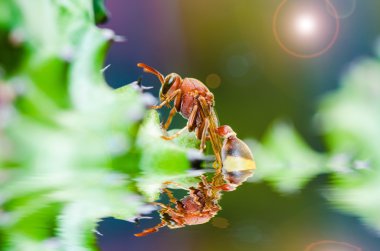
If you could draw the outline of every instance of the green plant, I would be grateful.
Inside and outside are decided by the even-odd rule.
[[[96,28],[95,21],[105,19],[101,1],[43,1],[35,2],[21,1],[1,1],[0,9],[6,13],[15,13],[1,19],[2,41],[18,36],[18,40],[9,45],[19,60],[10,69],[6,69],[2,87],[11,88],[17,95],[12,104],[3,104],[0,109],[11,114],[1,135],[9,151],[0,156],[0,195],[3,203],[0,221],[4,250],[88,250],[94,249],[96,224],[101,218],[112,216],[119,219],[132,219],[143,213],[150,212],[154,208],[146,206],[146,202],[157,199],[161,183],[174,178],[189,177],[188,147],[195,147],[198,143],[190,133],[175,141],[180,143],[162,141],[157,112],[146,110],[153,98],[147,94],[143,94],[136,82],[114,91],[104,82],[101,70],[106,51],[114,36],[113,31]],[[8,66],[9,58],[5,57],[2,65]],[[36,8],[41,12],[35,16]],[[189,184],[194,180],[186,179]]]
[[[329,189],[325,189],[324,194],[328,200],[340,210],[360,217],[365,223],[376,231],[380,231],[380,215],[378,211],[380,204],[379,196],[380,192],[380,160],[378,152],[380,148],[380,132],[379,128],[380,116],[380,60],[367,58],[353,65],[343,78],[340,88],[324,97],[316,116],[316,120],[324,136],[327,149],[327,153],[319,153],[311,149],[292,127],[286,124],[278,124],[273,127],[264,138],[261,144],[256,145],[255,149],[259,170],[256,178],[266,180],[284,192],[292,192],[301,188],[311,179],[322,173],[330,173],[332,178]]]
[[[146,110],[152,99],[148,94],[143,94],[136,83],[114,90],[108,87],[102,77],[103,60],[108,47],[114,36],[113,31],[96,28],[95,23],[106,19],[106,12],[101,0],[80,0],[52,1],[2,0],[0,4],[0,43],[2,47],[0,61],[3,70],[0,86],[0,201],[0,250],[65,250],[78,251],[95,249],[95,234],[97,223],[101,218],[110,216],[120,219],[131,219],[154,209],[145,204],[158,198],[163,181],[175,179],[187,185],[194,184],[197,180],[192,177],[188,153],[197,148],[199,143],[191,132],[172,142],[162,141],[157,112]],[[343,81],[343,85],[339,90],[325,98],[317,115],[325,134],[329,153],[318,153],[310,148],[291,126],[281,124],[274,126],[260,144],[252,143],[258,166],[258,172],[254,178],[268,181],[283,191],[292,192],[301,188],[312,178],[322,173],[332,173],[331,190],[326,191],[326,197],[340,208],[359,216],[375,229],[380,230],[380,220],[377,212],[380,174],[380,159],[376,152],[379,148],[380,134],[376,126],[380,120],[379,97],[380,66],[379,61],[369,59],[356,66]]]

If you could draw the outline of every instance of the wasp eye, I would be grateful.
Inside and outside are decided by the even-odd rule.
[[[170,75],[170,77],[169,75],[165,82],[165,84],[169,85],[170,86],[174,84],[175,80],[175,76],[174,75]]]
[[[175,82],[176,78],[177,77],[173,74],[168,75],[166,78],[165,77],[163,88],[163,92],[164,94],[167,93],[167,92]]]

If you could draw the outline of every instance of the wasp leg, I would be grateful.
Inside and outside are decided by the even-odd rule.
[[[193,108],[193,109],[189,117],[187,124],[188,129],[190,132],[194,130],[196,126],[196,121],[198,113],[198,107],[199,109],[198,105],[195,105]]]
[[[193,200],[197,205],[202,206],[202,202],[199,201],[199,197],[198,195],[199,189],[197,189],[192,187],[190,188],[189,189],[189,196],[193,198]]]
[[[175,91],[171,94],[160,104],[155,106],[152,106],[149,108],[154,109],[160,109],[165,105],[167,104],[175,98],[176,96],[181,94],[181,90],[179,89]]]
[[[190,115],[186,126],[179,131],[174,134],[170,136],[162,136],[160,137],[166,140],[171,140],[177,137],[181,134],[182,134],[187,128],[190,132],[194,126],[196,122],[196,117],[198,109],[198,107],[199,106],[195,105]]]
[[[167,140],[171,140],[177,137],[189,128],[186,126],[185,127],[181,129],[181,130],[170,136],[161,136],[162,139]]]
[[[203,116],[202,118],[202,123],[201,121],[200,125],[198,125],[195,131],[197,139],[201,139],[202,138],[203,130],[205,122]]]
[[[223,174],[221,168],[217,168],[217,166],[215,166],[213,167],[217,169],[216,170],[211,182],[212,186],[213,187],[217,189],[221,189],[227,184],[225,180],[224,179]]]
[[[205,98],[199,95],[198,100],[200,105],[202,109],[201,109],[205,117],[209,119],[209,126],[208,131],[210,138],[211,143],[216,159],[217,164],[216,169],[221,169],[222,165],[221,150],[222,146],[221,145],[221,140],[219,136],[218,134],[217,136],[216,130],[218,126],[218,120],[216,115],[213,109],[207,102]]]
[[[160,206],[161,208],[168,209],[172,209],[170,207],[162,203],[157,202],[153,202],[150,204]]]
[[[206,176],[202,174],[201,176],[200,176],[203,187],[205,194],[207,194],[208,197],[211,197],[212,196],[213,188],[212,184],[209,182],[208,181]]]
[[[169,206],[159,202],[154,202],[150,204],[161,206],[160,207],[163,209],[159,210],[160,214],[164,213],[169,212],[172,214],[174,214],[180,216],[182,215],[182,212],[183,206],[181,202],[176,200],[173,195],[173,197],[175,201],[174,203],[177,207],[177,209],[175,209]]]
[[[197,125],[197,121],[198,111],[199,106],[197,105],[195,105],[192,110],[188,121],[187,122],[187,127],[189,130],[189,132],[195,131],[194,130]]]
[[[170,112],[167,120],[163,127],[164,130],[166,131],[169,127],[172,121],[172,119],[176,113],[177,111],[175,107],[173,107]]]
[[[169,116],[166,123],[164,125],[164,130],[167,130],[169,127],[172,121],[172,119],[176,113],[176,112],[180,110],[181,106],[182,97],[181,93],[183,92],[181,92],[175,97],[174,102],[174,107],[170,112]]]
[[[167,185],[173,185],[184,190],[188,190],[189,189],[185,187],[178,183],[171,181],[167,181],[162,184]]]
[[[154,227],[147,229],[143,230],[143,232],[135,234],[133,234],[137,237],[142,237],[152,233],[156,232],[161,228],[167,225],[167,223],[163,221]]]
[[[170,202],[176,205],[177,204],[177,200],[174,196],[172,192],[168,189],[164,188],[163,190],[166,194],[168,197]]]
[[[207,135],[207,131],[209,127],[209,120],[207,119],[205,119],[205,123],[203,129],[201,138],[200,151],[203,152],[205,150],[206,146]]]
[[[202,109],[203,113],[205,117],[210,117],[211,113],[210,115],[210,107],[207,102],[205,98],[201,96],[199,96],[198,99],[200,105]]]
[[[202,174],[203,175],[200,175],[201,180],[203,184],[205,187],[209,185],[209,183],[206,176]]]

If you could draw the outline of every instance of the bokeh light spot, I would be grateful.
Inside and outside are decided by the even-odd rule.
[[[305,251],[362,251],[362,249],[361,248],[345,242],[341,242],[329,240],[323,240],[325,241],[321,241],[313,243],[308,246]]]
[[[273,31],[275,39],[282,49],[290,55],[301,58],[313,58],[318,57],[330,50],[335,43],[339,34],[340,24],[338,15],[334,6],[329,0],[312,0],[308,1],[300,0],[283,0],[275,11],[273,19]],[[328,9],[325,8],[327,3]]]
[[[356,0],[329,0],[329,1],[334,7],[336,11],[338,18],[342,19],[350,17],[355,11],[356,9],[357,4]],[[332,10],[330,5],[326,3],[326,7],[329,13],[333,18],[334,16],[334,10]]]
[[[218,88],[221,84],[221,79],[219,75],[214,73],[210,74],[206,77],[206,85],[211,88],[214,89]]]
[[[227,73],[231,76],[235,78],[239,78],[242,77],[248,73],[250,65],[249,59],[246,55],[242,55],[236,54],[237,55],[233,55],[228,58],[226,66],[227,70]]]
[[[299,16],[296,20],[295,25],[297,32],[301,35],[310,35],[315,34],[317,28],[317,24],[316,20],[313,16],[309,15],[301,15],[303,16]]]

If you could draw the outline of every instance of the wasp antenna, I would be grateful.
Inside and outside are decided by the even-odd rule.
[[[157,70],[143,63],[138,63],[137,66],[144,69],[144,71],[155,75],[157,76],[161,83],[162,84],[164,84],[164,76]]]
[[[154,227],[147,229],[146,228],[143,232],[135,234],[133,235],[137,237],[142,237],[152,233],[156,232],[161,228],[167,225],[167,223],[166,222],[162,222],[160,223]]]

